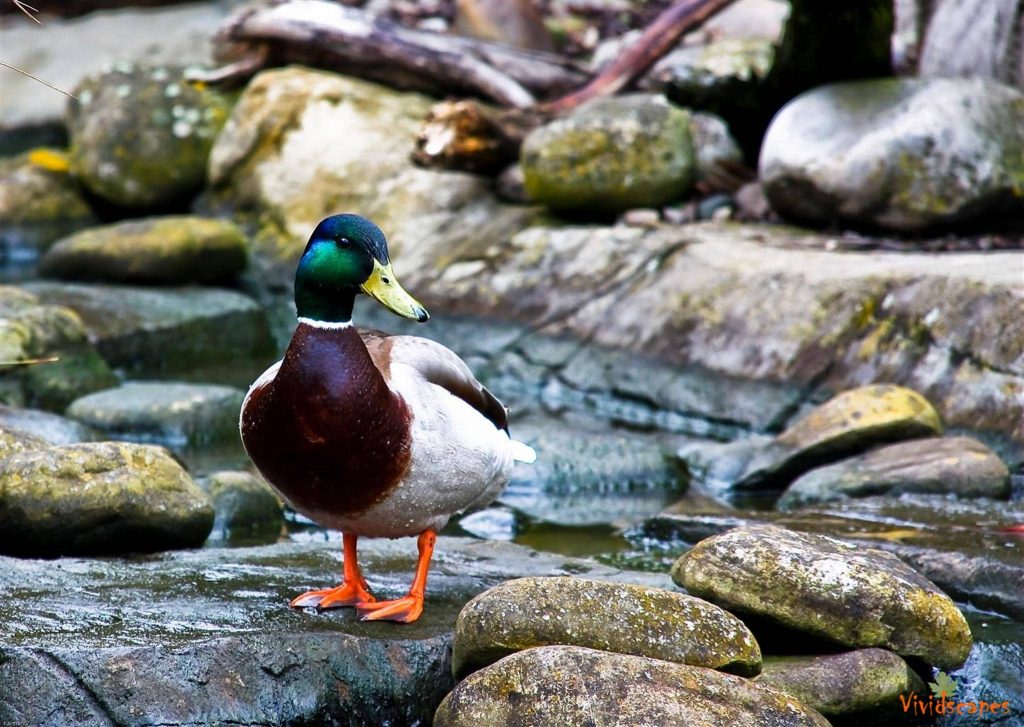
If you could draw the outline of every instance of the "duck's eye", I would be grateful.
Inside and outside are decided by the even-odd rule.
[[[342,237],[337,239],[337,245],[342,248],[346,248],[351,245],[351,241],[346,237]]]

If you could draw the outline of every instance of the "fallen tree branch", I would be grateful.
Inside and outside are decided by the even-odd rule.
[[[684,33],[700,24],[735,0],[680,0],[661,13],[643,32],[641,36],[608,65],[584,87],[546,105],[547,110],[558,113],[569,111],[597,96],[612,95],[627,86],[670,50]]]
[[[546,53],[517,49],[495,43],[410,29],[358,9],[320,0],[289,0],[275,5],[246,8],[227,20],[217,35],[222,56],[236,55],[240,47],[267,46],[271,62],[304,62],[386,82],[396,86],[436,92],[466,91],[484,96],[506,106],[525,107],[535,104],[535,95],[544,96],[562,92],[585,81],[588,76],[564,58]]]

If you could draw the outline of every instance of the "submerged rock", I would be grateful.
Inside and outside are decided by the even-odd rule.
[[[89,229],[58,241],[41,260],[39,271],[42,276],[69,280],[123,283],[148,283],[167,284],[210,283],[232,280],[245,270],[247,259],[247,244],[242,232],[230,222],[190,216],[171,216],[128,221]]]
[[[241,390],[226,386],[177,382],[136,382],[126,382],[115,388],[99,391],[77,400],[68,407],[67,415],[112,436],[177,445],[188,443],[206,443],[238,436],[238,420],[244,394]]]
[[[816,712],[779,691],[739,677],[708,669],[637,656],[611,653],[574,646],[545,646],[515,653],[469,676],[455,687],[438,708],[433,723],[439,727],[487,727],[503,725],[671,725],[755,727],[815,725],[823,727],[829,723]]]
[[[684,474],[667,459],[665,447],[655,437],[594,425],[579,430],[556,420],[531,418],[514,423],[516,436],[538,452],[538,462],[517,467],[508,486],[499,498],[501,502],[537,520],[568,525],[635,521],[660,510],[686,489],[687,480]]]
[[[198,547],[208,537],[213,521],[213,509],[207,496],[195,486],[188,474],[160,447],[122,443],[91,443],[51,447],[13,454],[0,461],[0,552],[25,556],[49,556],[79,554],[145,552],[173,548]]]
[[[740,488],[783,487],[796,477],[813,468],[866,450],[876,445],[921,437],[937,436],[942,433],[941,421],[933,406],[920,394],[908,388],[884,384],[876,384],[846,391],[834,397],[791,425],[777,437],[773,446],[754,459],[748,470],[735,485]]]
[[[207,159],[215,137],[228,117],[229,107],[223,96],[185,81],[182,67],[133,65],[129,63],[83,81],[75,90],[76,99],[70,103],[68,123],[71,140],[71,166],[73,172],[92,193],[117,206],[135,209],[145,209],[187,198],[198,192],[205,180]]]
[[[210,474],[199,483],[211,496],[215,511],[215,517],[212,536],[231,543],[273,543],[280,537],[284,523],[283,503],[265,481],[253,474],[241,471],[223,471]]]
[[[822,224],[840,223],[875,226],[909,232],[942,225],[994,217],[1001,212],[1019,215],[1024,208],[1019,200],[1024,183],[1024,130],[1019,121],[1024,111],[1024,96],[1016,89],[989,80],[958,78],[932,79],[901,78],[848,82],[813,89],[789,103],[776,115],[765,136],[760,159],[760,173],[768,199],[779,214],[801,221]]]
[[[34,283],[26,286],[40,296],[75,310],[81,318],[89,338],[107,361],[130,372],[180,371],[189,368],[266,356],[273,348],[265,313],[254,300],[236,291],[198,288],[165,289],[91,284]]]
[[[8,263],[33,260],[59,238],[94,224],[96,217],[84,199],[77,184],[67,173],[68,162],[63,153],[47,149],[41,149],[8,159],[0,158],[0,219],[3,223],[0,229],[0,260]]]
[[[554,121],[531,132],[523,142],[520,158],[526,191],[531,199],[557,209],[613,212],[636,207],[654,207],[682,197],[689,189],[695,175],[695,159],[688,112],[671,105],[661,95],[632,95],[591,101],[570,116]]]
[[[474,597],[461,611],[456,627],[452,661],[453,674],[459,679],[510,654],[534,647],[563,644],[647,657],[750,676],[760,671],[760,650],[750,631],[736,617],[705,601],[671,591],[571,577],[517,579]]]
[[[850,718],[872,713],[881,718],[881,711],[899,709],[899,696],[910,692],[925,693],[925,683],[904,660],[892,652],[877,647],[833,654],[814,656],[770,656],[765,658],[762,673],[754,680],[784,692],[828,718],[839,717]]]
[[[986,497],[1006,499],[1010,492],[1010,477],[1008,469],[994,452],[982,443],[966,437],[914,440],[878,448],[862,455],[810,471],[791,484],[777,502],[778,509],[787,510],[815,503],[877,494],[930,493],[955,495],[959,497]]]
[[[10,405],[29,406],[61,410],[76,397],[116,384],[116,377],[87,339],[82,320],[73,310],[58,305],[44,304],[34,295],[22,289],[10,286],[0,286],[0,361],[13,363],[38,358],[38,363],[0,368],[0,401]]]
[[[786,626],[855,648],[881,646],[904,656],[914,656],[945,669],[964,663],[972,645],[972,636],[963,615],[949,597],[894,556],[878,550],[863,548],[828,537],[797,533],[770,525],[736,529],[702,541],[677,560],[672,570],[673,580],[691,593],[728,608],[761,615]]]

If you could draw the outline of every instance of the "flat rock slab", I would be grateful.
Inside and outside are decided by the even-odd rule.
[[[915,493],[947,494],[967,498],[977,497],[1006,498],[1010,493],[1010,475],[1006,466],[990,448],[975,440],[964,437],[922,439],[881,447],[862,455],[844,460],[832,465],[815,469],[800,477],[787,488],[776,504],[779,509],[790,510],[805,505],[867,495]]]
[[[259,305],[249,297],[232,290],[189,288],[154,289],[127,286],[44,283],[33,283],[25,287],[47,301],[73,309],[81,318],[89,338],[106,361],[133,372],[175,371],[193,367],[266,355],[273,347],[265,314]]]
[[[304,589],[335,584],[341,572],[340,541],[295,542],[245,549],[210,548],[134,559],[65,559],[49,561],[0,558],[0,590],[7,595],[0,606],[0,723],[122,724],[232,722],[250,724],[411,724],[418,719],[427,722],[452,683],[448,653],[457,612],[470,597],[511,577],[584,573],[589,577],[671,587],[665,576],[617,570],[588,561],[538,553],[515,545],[443,537],[438,540],[423,617],[411,626],[357,622],[351,608],[319,613],[289,609],[286,602]],[[407,590],[415,565],[415,542],[361,540],[359,560],[377,597],[399,596]]]
[[[435,718],[436,727],[525,727],[529,725],[599,725],[603,726],[664,725],[759,727],[798,727],[804,725],[826,726],[828,722],[818,713],[781,692],[737,676],[708,669],[637,656],[612,653],[573,646],[546,646],[515,653],[467,677],[441,704]]]
[[[202,443],[237,438],[239,414],[245,393],[233,387],[208,384],[195,384],[179,382],[127,382],[118,387],[97,392],[76,400],[67,410],[68,416],[116,437],[128,438],[134,441],[144,440],[174,445]]]
[[[49,412],[33,409],[24,409],[0,404],[0,429],[18,432],[36,437],[48,444],[55,445],[70,444],[89,441],[95,441],[101,438],[99,432],[77,421]]]
[[[893,555],[822,536],[798,533],[770,525],[735,529],[702,541],[677,560],[672,570],[672,578],[691,593],[729,608],[763,616],[782,625],[852,647],[884,646],[904,656],[914,656],[945,669],[965,662],[973,641],[964,616],[948,596]]]

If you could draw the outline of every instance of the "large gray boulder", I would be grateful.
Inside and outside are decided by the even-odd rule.
[[[194,483],[182,467],[162,448],[137,444],[101,442],[34,449],[12,454],[0,461],[0,552],[25,556],[144,552],[201,545],[212,528],[214,512],[209,499]]]
[[[814,89],[787,104],[774,118],[763,140],[759,170],[767,197],[778,213],[795,220],[823,225],[837,222],[909,232],[955,223],[988,218],[1001,212],[1018,215],[1024,210],[1020,195],[1024,185],[1024,96],[1019,90],[984,79],[915,79],[905,78],[847,82]]]
[[[520,158],[526,191],[530,199],[556,209],[577,210],[603,214],[633,207],[654,207],[680,198],[687,192],[695,177],[696,169],[689,113],[670,104],[662,95],[636,95],[593,100],[569,116],[552,122],[531,132],[523,142]]]
[[[211,152],[209,166],[212,208],[253,213],[259,228],[254,240],[254,250],[274,280],[290,286],[295,264],[316,224],[325,216],[342,211],[357,212],[374,220],[387,236],[398,274],[414,269],[434,275],[445,261],[435,254],[432,244],[443,244],[449,261],[458,257],[461,248],[473,242],[502,240],[537,214],[531,208],[499,204],[490,193],[489,181],[470,174],[424,170],[413,166],[408,157],[420,126],[433,102],[421,94],[399,92],[382,86],[326,72],[293,67],[260,72],[247,86]]]
[[[963,614],[946,594],[891,554],[860,547],[828,537],[799,533],[772,526],[737,528],[702,541],[675,562],[672,578],[689,592],[728,608],[761,615],[791,628],[813,634],[850,647],[882,646],[904,656],[913,656],[946,669],[964,663],[972,646],[972,635]]]
[[[829,723],[812,709],[781,692],[734,675],[645,657],[605,652],[576,646],[545,646],[515,653],[467,677],[448,695],[437,710],[434,723],[439,727],[485,727],[541,725],[688,725],[694,727],[708,727],[726,724],[736,727],[823,727]]]

